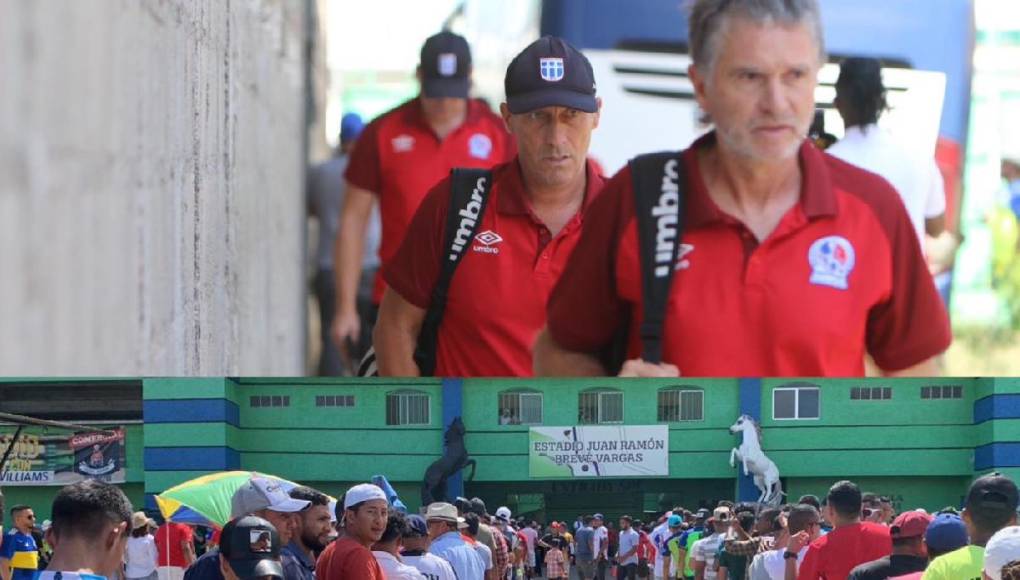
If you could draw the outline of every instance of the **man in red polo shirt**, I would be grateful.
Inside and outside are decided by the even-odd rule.
[[[927,270],[908,216],[894,189],[884,180],[818,151],[804,139],[814,113],[814,93],[823,52],[819,8],[814,0],[769,4],[738,0],[719,8],[716,0],[696,0],[689,18],[692,62],[689,73],[699,103],[716,127],[683,153],[681,162],[671,167],[673,180],[685,173],[685,218],[662,330],[663,363],[641,361],[642,282],[630,167],[616,174],[590,210],[585,232],[549,302],[548,327],[536,343],[536,371],[545,375],[599,375],[607,372],[598,356],[621,330],[629,330],[627,360],[620,374],[632,376],[862,376],[867,352],[887,374],[938,374],[934,360],[952,341],[947,316]],[[652,216],[677,207],[677,194],[670,196],[665,181]],[[677,231],[660,223],[656,239],[667,239]]]
[[[494,169],[491,189],[477,233],[454,273],[438,338],[435,372],[436,376],[532,376],[531,346],[545,322],[545,303],[580,235],[584,215],[604,181],[586,156],[592,131],[598,124],[601,101],[595,95],[594,73],[586,57],[560,38],[545,37],[528,46],[509,65],[505,79],[507,102],[501,105],[502,116],[518,144],[519,157]],[[420,374],[412,356],[439,272],[441,257],[445,253],[444,230],[452,193],[449,178],[434,188],[420,207],[397,254],[383,267],[388,289],[384,296],[375,333],[375,346],[380,375],[412,376]]]
[[[352,153],[345,175],[348,185],[341,213],[339,231],[335,243],[337,310],[331,331],[338,348],[345,349],[348,340],[358,341],[360,322],[356,306],[366,228],[375,202],[379,201],[382,226],[380,258],[383,267],[393,257],[417,208],[427,192],[455,167],[487,168],[510,159],[516,150],[501,120],[483,101],[469,99],[471,55],[465,38],[443,31],[427,39],[422,48],[420,65],[417,72],[422,91],[418,97],[377,118],[364,129]],[[372,302],[379,304],[383,291],[382,275],[376,275]]]
[[[811,543],[799,567],[797,580],[810,580],[845,579],[856,566],[891,555],[893,548],[890,530],[886,525],[870,522],[861,522],[862,494],[856,484],[846,480],[835,483],[830,489],[825,504],[825,518],[835,526],[832,531]],[[790,560],[797,556],[791,552]]]

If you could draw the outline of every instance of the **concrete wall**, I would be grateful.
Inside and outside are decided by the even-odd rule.
[[[302,374],[304,369],[303,179],[305,126],[303,72],[306,3],[302,0],[174,0],[85,2],[0,0],[0,169],[0,374],[173,375]]]

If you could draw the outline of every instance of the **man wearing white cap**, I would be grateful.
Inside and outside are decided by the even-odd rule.
[[[320,556],[315,570],[316,580],[387,580],[383,571],[371,550],[372,545],[381,539],[386,529],[389,510],[389,503],[385,494],[379,487],[371,484],[358,484],[348,490],[343,499],[343,514],[336,514],[343,526],[344,533],[341,538],[330,544]]]
[[[486,573],[485,565],[477,552],[464,541],[459,529],[465,526],[465,520],[459,516],[456,507],[451,504],[443,502],[437,502],[428,506],[425,516],[429,531],[429,536],[432,540],[430,552],[450,562],[459,580],[484,580]]]
[[[1015,578],[1016,576],[1004,574],[1006,567],[1012,573],[1020,572],[1020,526],[1008,526],[995,533],[989,540],[985,547],[983,569],[984,577],[991,580],[1002,580],[1006,578]]]
[[[232,498],[231,520],[252,515],[268,521],[277,529],[281,545],[287,545],[291,540],[298,523],[296,514],[309,507],[310,501],[292,499],[278,481],[257,475],[253,476],[235,492]],[[184,580],[224,580],[220,565],[219,549],[209,551],[197,560],[185,571]],[[285,554],[281,557],[286,568],[290,563],[291,556]],[[299,580],[293,577],[285,580]]]

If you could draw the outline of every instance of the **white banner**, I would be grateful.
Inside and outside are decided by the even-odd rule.
[[[636,425],[609,426],[531,427],[529,434],[529,473],[531,478],[577,478],[669,476],[669,434],[667,425],[637,426]]]

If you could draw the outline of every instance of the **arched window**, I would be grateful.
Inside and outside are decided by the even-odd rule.
[[[658,404],[657,421],[662,422],[702,421],[704,417],[704,391],[698,388],[682,386],[671,386],[658,390]]]
[[[430,398],[427,393],[413,390],[403,390],[387,393],[386,425],[431,425],[430,414]]]
[[[499,425],[541,425],[543,421],[543,394],[537,391],[517,389],[499,392]]]
[[[590,389],[579,393],[578,414],[578,424],[616,424],[623,423],[624,414],[623,409],[623,391],[608,389]]]

